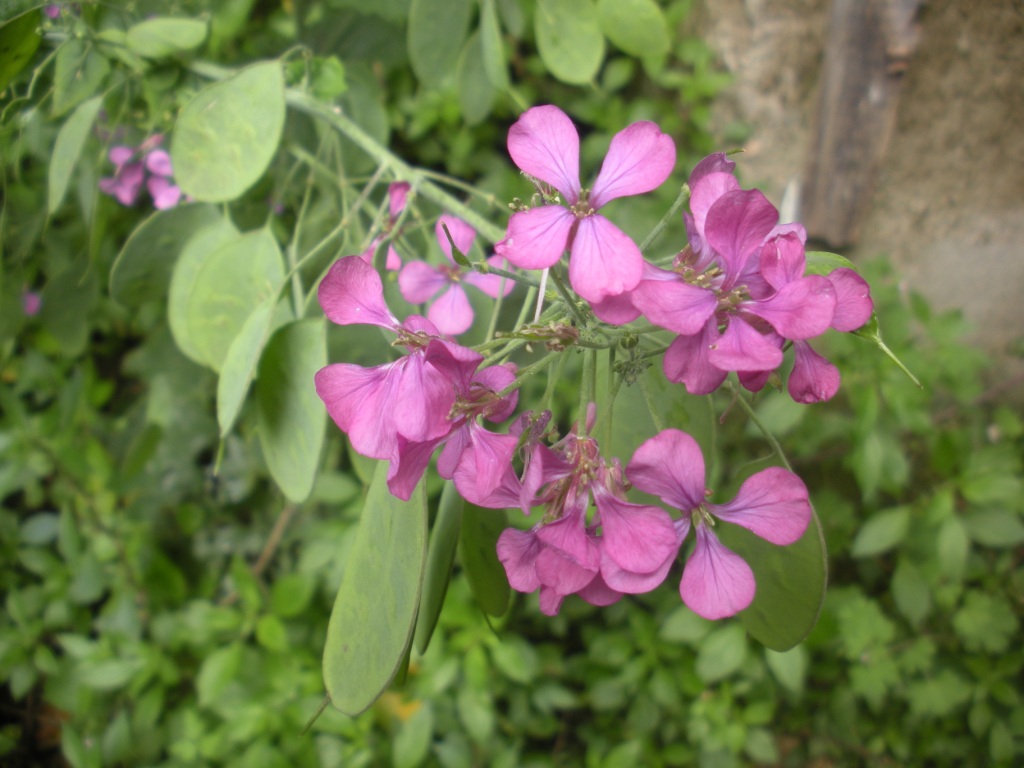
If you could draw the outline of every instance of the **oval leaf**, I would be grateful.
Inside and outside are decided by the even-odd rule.
[[[273,235],[265,228],[236,237],[210,255],[197,273],[186,309],[187,333],[203,363],[219,372],[231,345],[255,307],[277,293],[284,280],[284,273],[279,249]]]
[[[239,232],[227,218],[218,217],[215,221],[196,231],[184,246],[174,266],[171,277],[168,298],[168,319],[171,332],[179,349],[192,360],[201,364],[205,362],[189,333],[187,307],[195,286],[196,278],[209,257],[220,248],[239,237]]]
[[[856,271],[856,266],[848,259],[841,255],[829,252],[807,251],[805,255],[806,261],[805,274],[809,275],[813,274],[826,276],[838,268],[847,268]]]
[[[270,333],[277,296],[271,296],[258,306],[249,316],[229,348],[218,380],[217,397],[217,417],[222,437],[229,433],[241,408]]]
[[[535,31],[539,53],[545,65],[554,77],[568,84],[585,84],[591,82],[600,67],[605,51],[605,39],[599,27],[597,12],[591,0],[538,0],[535,19]]]
[[[387,463],[378,461],[330,619],[323,661],[325,684],[333,706],[352,717],[366,710],[390,684],[410,645],[421,594],[427,542],[427,506],[423,482],[419,484],[407,502],[392,496],[387,490]]]
[[[57,51],[54,75],[52,113],[54,117],[59,117],[95,94],[100,88],[111,68],[105,57],[96,52],[95,47],[92,43],[78,38],[72,38],[64,42]]]
[[[505,510],[484,509],[467,503],[463,516],[460,540],[460,558],[472,591],[480,607],[486,614],[497,617],[506,613],[510,596],[510,589],[506,573],[497,555],[496,546],[498,538],[504,529],[508,527],[508,518]]]
[[[757,585],[754,603],[738,615],[748,632],[767,647],[776,651],[785,651],[795,646],[808,635],[816,623],[824,600],[827,572],[827,558],[824,539],[818,519],[816,513],[802,538],[790,546],[778,546],[765,541],[744,528],[723,522],[716,523],[716,530],[723,543],[742,557],[753,570]]]
[[[314,374],[327,364],[325,322],[321,319],[310,319],[289,323],[275,332],[259,360],[258,375],[255,388],[260,444],[272,477],[290,501],[300,504],[311,493],[317,472],[328,414],[315,390]]]
[[[414,640],[417,653],[425,653],[438,620],[449,584],[462,520],[463,502],[451,481],[447,481],[443,488],[436,517],[430,539],[423,593]]]
[[[417,78],[427,86],[438,86],[455,71],[458,60],[469,32],[469,25],[472,9],[471,0],[412,0],[409,13],[407,44],[411,66]]]
[[[491,110],[496,94],[495,88],[486,74],[480,35],[475,32],[467,42],[458,66],[457,77],[459,103],[467,124],[471,125],[478,124],[487,117]]]
[[[890,550],[901,542],[906,534],[910,519],[909,509],[905,507],[898,507],[878,513],[865,522],[856,535],[851,550],[851,556],[858,558],[875,556]]]
[[[48,173],[48,213],[53,214],[62,202],[73,171],[102,103],[102,97],[97,96],[79,105],[61,128],[57,136]]]
[[[238,198],[263,175],[278,147],[285,118],[284,78],[279,62],[271,61],[250,66],[231,78],[213,84],[202,90],[182,109],[176,124],[171,149],[176,181],[184,193],[199,201],[222,202]]]
[[[154,60],[197,48],[206,39],[207,27],[205,22],[199,20],[182,18],[158,17],[145,20],[130,27],[126,35],[126,42],[129,49],[138,54]]]
[[[601,29],[611,42],[623,51],[638,58],[661,57],[668,53],[670,45],[669,29],[662,11],[653,0],[598,0],[597,8]]]
[[[188,204],[156,212],[148,218],[132,233],[112,267],[109,283],[110,295],[121,304],[135,307],[148,300],[161,298],[166,294],[171,273],[176,261],[186,244],[198,230],[222,220],[219,212],[210,205]]]

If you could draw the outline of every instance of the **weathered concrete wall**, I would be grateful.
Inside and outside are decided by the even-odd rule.
[[[931,0],[919,13],[921,37],[906,72],[894,127],[857,245],[850,253],[853,258],[886,253],[912,286],[929,297],[938,308],[961,308],[976,327],[978,339],[993,351],[1024,335],[1024,278],[1024,4],[1016,0]],[[745,183],[763,186],[775,201],[804,172],[817,100],[817,88],[829,14],[828,0],[708,0],[702,10],[701,27],[737,82],[719,106],[717,116],[723,124],[741,119],[754,130],[741,161]]]

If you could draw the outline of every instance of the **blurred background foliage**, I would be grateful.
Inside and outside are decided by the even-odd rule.
[[[325,0],[66,3],[52,20],[36,3],[0,3],[0,40],[17,46],[2,66],[2,271],[0,275],[0,657],[0,760],[4,765],[139,766],[461,766],[1014,765],[1024,751],[1020,622],[1024,609],[1022,452],[1024,424],[992,361],[962,340],[967,330],[957,314],[936,314],[880,260],[859,266],[871,283],[887,342],[924,383],[920,391],[864,340],[833,334],[821,348],[843,373],[841,393],[828,404],[806,408],[773,391],[755,398],[758,417],[782,440],[817,505],[830,550],[830,588],[820,621],[806,642],[786,653],[768,651],[747,637],[738,621],[706,622],[682,607],[672,585],[601,610],[570,600],[555,619],[541,616],[533,598],[514,597],[506,615],[488,625],[458,564],[437,633],[425,656],[414,656],[405,681],[357,719],[327,709],[309,726],[325,698],[320,668],[326,625],[361,506],[365,470],[351,463],[342,435],[331,429],[313,495],[299,506],[286,501],[268,475],[250,405],[222,443],[214,410],[217,377],[181,354],[170,335],[163,296],[124,306],[107,291],[111,268],[129,236],[151,212],[146,201],[127,208],[97,190],[110,146],[172,132],[176,115],[211,70],[282,56],[289,84],[339,108],[406,162],[474,185],[473,206],[501,226],[507,201],[527,193],[503,150],[507,127],[530,104],[557,103],[581,126],[583,183],[594,175],[612,134],[634,119],[655,119],[680,147],[680,169],[658,194],[616,202],[617,221],[641,238],[668,208],[694,162],[709,151],[741,145],[744,126],[711,136],[707,107],[728,83],[709,48],[691,33],[691,1],[636,0]],[[226,206],[241,231],[268,224],[282,245],[290,244],[301,212],[300,250],[328,243],[307,276],[310,281],[335,257],[365,249],[379,220],[381,193],[359,198],[374,162],[293,111],[271,168],[246,195]],[[723,392],[714,397],[722,463],[740,469],[767,456],[771,449]],[[127,32],[152,14],[202,21],[203,36],[156,51]],[[102,109],[71,164],[55,175],[57,137],[82,106],[98,95]],[[428,249],[433,211],[412,211],[398,245],[406,256]],[[358,336],[337,334],[330,341],[351,359]],[[683,245],[677,225],[659,241],[667,253]],[[42,299],[37,313],[23,303],[30,293]]]

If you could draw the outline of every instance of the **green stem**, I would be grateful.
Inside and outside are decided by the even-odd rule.
[[[665,427],[654,401],[646,380],[646,376],[640,375],[637,380],[646,405],[651,416],[655,428],[659,433],[664,431]]]
[[[577,327],[582,330],[586,325],[586,319],[580,311],[572,295],[567,288],[556,270],[553,267],[550,271],[550,276],[558,291],[561,297],[575,317],[577,323]]]
[[[529,378],[545,368],[557,357],[562,353],[559,352],[550,352],[539,360],[520,370],[515,380],[510,384],[497,393],[498,397],[504,397],[520,387]]]
[[[578,423],[577,430],[581,437],[587,435],[587,417],[589,406],[594,398],[596,371],[596,362],[597,350],[587,349],[584,353],[583,369],[581,379]]]
[[[731,380],[724,382],[724,387],[733,394],[735,400],[747,414],[750,419],[759,429],[771,446],[775,454],[779,457],[786,469],[792,472],[792,467],[781,447],[778,441],[769,431],[760,419],[751,405],[735,386]]]
[[[675,220],[679,211],[690,195],[690,189],[686,183],[682,187],[679,195],[668,211],[639,246],[642,253],[645,253],[648,249],[661,234],[670,223]]]

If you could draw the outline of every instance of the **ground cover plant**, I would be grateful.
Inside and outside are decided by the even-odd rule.
[[[807,249],[803,232],[742,178],[743,157],[707,134],[706,105],[723,83],[705,46],[684,34],[688,3],[549,1],[386,2],[369,11],[347,2],[238,3],[8,4],[3,9],[4,248],[0,316],[0,545],[3,549],[0,673],[5,683],[0,753],[12,765],[471,765],[1014,764],[1024,730],[1019,671],[1022,422],[956,316],[936,314],[884,267]]]

